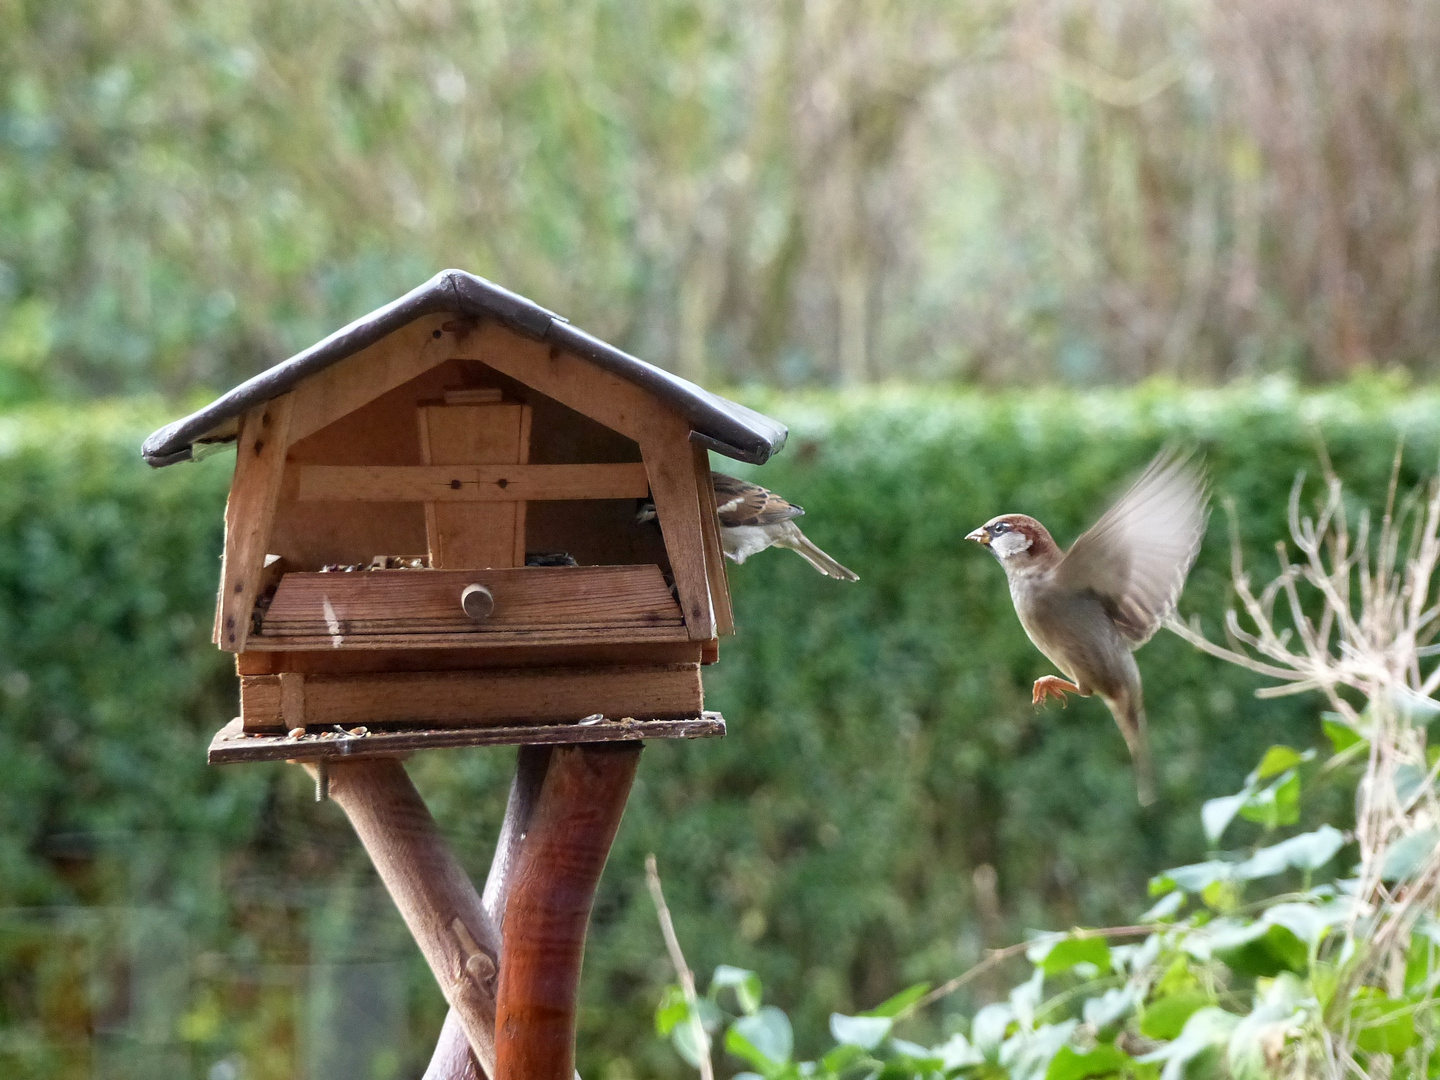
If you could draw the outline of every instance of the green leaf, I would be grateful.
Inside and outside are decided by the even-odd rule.
[[[1252,796],[1240,810],[1240,815],[1248,820],[1258,823],[1268,829],[1295,824],[1299,819],[1300,778],[1297,772],[1287,770],[1275,783]]]
[[[1265,910],[1262,917],[1263,921],[1286,928],[1309,946],[1317,946],[1331,926],[1348,920],[1353,906],[1347,897],[1320,905],[1298,902],[1277,904]]]
[[[1265,753],[1254,771],[1250,775],[1248,782],[1252,783],[1278,775],[1298,765],[1313,756],[1313,750],[1302,753],[1287,745],[1272,745]]]
[[[1212,845],[1218,843],[1231,822],[1254,793],[1253,788],[1247,786],[1244,790],[1233,795],[1214,798],[1206,801],[1202,806],[1201,812],[1202,824],[1207,840]]]
[[[1004,1039],[1006,1030],[1015,1019],[1015,1010],[1009,1002],[996,1002],[983,1007],[976,1013],[971,1025],[971,1041],[976,1048],[988,1058],[993,1056],[999,1049]]]
[[[703,1043],[701,1034],[694,1023],[690,1022],[687,1016],[686,1022],[678,1023],[670,1033],[671,1042],[682,1058],[693,1067],[699,1068],[701,1060],[708,1049]]]
[[[1273,977],[1283,971],[1304,972],[1308,961],[1308,948],[1288,927],[1259,920],[1246,926],[1227,920],[1218,920],[1207,928],[1206,940],[1211,954],[1238,974],[1253,976]]]
[[[1322,714],[1322,726],[1325,734],[1331,742],[1335,753],[1339,754],[1364,741],[1364,737],[1351,726],[1338,713],[1326,712]]]
[[[1129,986],[1109,989],[1099,996],[1085,1000],[1082,1010],[1082,1016],[1085,1022],[1098,1031],[1105,1031],[1118,1023],[1134,1011],[1136,1004],[1136,991]]]
[[[886,1039],[893,1025],[893,1020],[887,1017],[849,1016],[832,1012],[829,1022],[830,1031],[836,1042],[845,1045],[855,1045],[867,1050],[874,1050]]]
[[[1164,896],[1139,917],[1140,923],[1148,923],[1164,921],[1174,916],[1184,904],[1187,898],[1186,893],[1177,890],[1171,892]]]
[[[689,1016],[689,1009],[682,988],[674,983],[665,988],[655,1014],[655,1025],[657,1034],[663,1037],[668,1036],[675,1026]]]
[[[1372,1053],[1401,1054],[1417,1042],[1414,1002],[1406,999],[1390,999],[1379,989],[1371,987],[1359,987],[1352,998],[1351,1017],[1357,1030],[1356,1043],[1360,1049]]]
[[[1103,1043],[1086,1052],[1077,1051],[1069,1046],[1063,1046],[1051,1061],[1045,1073],[1045,1080],[1083,1080],[1087,1078],[1114,1075],[1133,1065],[1132,1059],[1113,1045]]]
[[[942,1066],[947,1073],[957,1069],[980,1064],[984,1061],[984,1057],[961,1033],[956,1033],[946,1042],[932,1049],[932,1053],[941,1059]]]
[[[1048,975],[1060,974],[1080,964],[1092,964],[1103,973],[1110,971],[1109,943],[1101,936],[1075,937],[1055,935],[1039,939],[1027,949],[1027,957]]]
[[[1192,864],[1168,870],[1156,880],[1163,880],[1170,883],[1171,888],[1178,888],[1191,893],[1199,893],[1215,881],[1232,881],[1235,864],[1219,860],[1213,860],[1202,863]],[[1152,880],[1152,896],[1156,890]]]
[[[1140,1032],[1147,1037],[1156,1040],[1171,1040],[1179,1035],[1189,1018],[1200,1009],[1212,1004],[1214,999],[1209,993],[1199,988],[1187,988],[1161,998],[1147,1005],[1140,1017]]]
[[[869,1017],[895,1017],[927,994],[932,986],[929,982],[923,982],[911,986],[873,1008],[858,1015]]]
[[[755,1013],[740,1018],[728,1030],[725,1041],[726,1049],[764,1071],[788,1063],[793,1049],[793,1033],[789,1019],[782,1011],[773,1006],[764,1006]]]
[[[1381,877],[1388,882],[1397,882],[1409,879],[1420,869],[1433,853],[1440,835],[1433,826],[1405,836],[1391,846],[1382,864]]]
[[[1414,799],[1431,786],[1429,770],[1412,764],[1402,764],[1396,767],[1394,778],[1394,788],[1396,797],[1402,807],[1407,807]]]
[[[1271,876],[1292,868],[1310,871],[1318,869],[1330,861],[1345,843],[1343,833],[1329,825],[1325,825],[1313,832],[1301,834],[1266,848],[1259,849],[1248,859],[1234,868],[1234,876],[1240,880],[1251,880]]]
[[[712,977],[708,995],[714,1000],[722,989],[729,988],[733,989],[742,1012],[748,1015],[754,1013],[761,1007],[762,985],[756,972],[728,965],[718,965]]]
[[[1208,1051],[1225,1046],[1239,1021],[1238,1017],[1215,1006],[1207,1006],[1196,1011],[1187,1019],[1179,1035],[1167,1045],[1152,1053],[1139,1058],[1138,1062],[1165,1062],[1161,1080],[1182,1080],[1190,1063]]]

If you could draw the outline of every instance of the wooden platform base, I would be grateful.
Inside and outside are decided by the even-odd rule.
[[[208,763],[215,764],[274,760],[302,761],[373,758],[406,754],[417,750],[482,745],[552,745],[639,741],[648,739],[722,737],[726,734],[725,720],[718,712],[704,712],[691,718],[650,720],[604,718],[591,723],[536,724],[452,729],[373,731],[355,737],[332,729],[329,735],[317,729],[302,736],[245,734],[237,717],[216,733],[208,750]]]

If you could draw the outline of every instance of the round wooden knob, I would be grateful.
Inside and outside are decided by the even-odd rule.
[[[473,583],[465,587],[461,594],[460,601],[463,610],[471,618],[476,621],[481,621],[488,618],[494,611],[494,598],[492,592],[485,586],[477,583]]]

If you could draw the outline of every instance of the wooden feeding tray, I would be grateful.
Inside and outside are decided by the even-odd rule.
[[[357,735],[338,728],[318,729],[298,737],[244,732],[239,716],[226,725],[212,738],[207,759],[212,764],[264,761],[309,761],[387,757],[428,749],[491,745],[539,745],[635,742],[656,738],[694,738],[723,737],[727,731],[723,717],[718,712],[706,712],[694,717],[641,720],[629,717],[613,718],[598,716],[568,723],[508,725],[468,729],[364,730]]]

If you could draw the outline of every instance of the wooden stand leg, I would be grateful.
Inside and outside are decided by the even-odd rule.
[[[524,840],[502,918],[504,961],[500,971],[495,1028],[496,1080],[571,1080],[574,1073],[575,1009],[585,934],[596,887],[620,821],[637,768],[639,745],[592,745],[554,748]]]
[[[522,842],[527,831],[541,790],[551,753],[550,747],[522,746],[519,750],[516,775],[512,785],[503,824],[482,897],[482,907],[497,928],[502,922],[509,891],[519,859]],[[476,1061],[456,1011],[452,1008],[447,1016],[431,1060],[422,1080],[485,1080],[487,1075]],[[490,1028],[493,1037],[493,1013]]]
[[[501,937],[473,884],[448,849],[429,812],[398,759],[377,759],[351,762],[333,761],[329,767],[329,796],[343,808],[430,967],[458,1023],[483,1068],[494,1076],[495,987]]]

